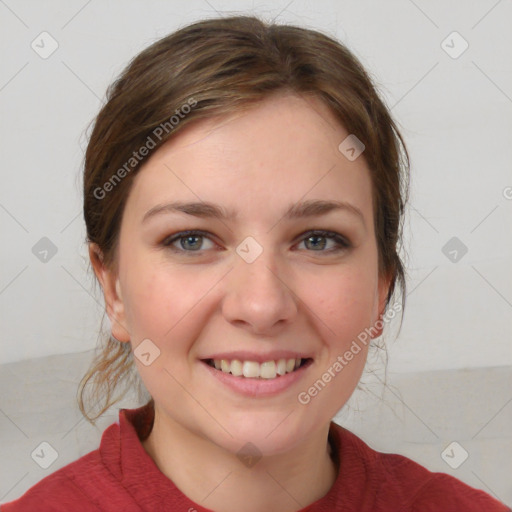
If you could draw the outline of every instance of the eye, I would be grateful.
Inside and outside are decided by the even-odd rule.
[[[352,246],[346,239],[336,232],[320,230],[314,230],[305,234],[305,236],[300,243],[304,243],[307,248],[312,248],[314,252],[332,253],[342,251]],[[334,247],[324,250],[328,244],[326,240],[330,240]]]
[[[162,243],[165,246],[176,252],[185,252],[189,253],[200,252],[201,247],[204,239],[209,240],[208,233],[200,230],[191,230],[187,231],[181,232],[165,239]],[[175,246],[175,242],[179,242],[180,247]]]

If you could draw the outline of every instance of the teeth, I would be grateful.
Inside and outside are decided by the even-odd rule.
[[[230,369],[231,373],[235,376],[241,376],[243,373],[243,366],[240,360],[233,360],[231,363]]]
[[[256,362],[249,361],[245,361],[243,364],[243,376],[245,377],[252,378],[250,377],[255,378],[260,376],[260,365]]]
[[[276,377],[276,365],[274,361],[268,361],[270,362],[265,362],[260,365],[260,377],[263,378],[268,379],[272,379]]]
[[[223,359],[221,360],[214,360],[212,365],[218,370],[240,377],[242,375],[247,378],[252,378],[273,379],[291,372],[300,367],[302,358],[292,358],[290,359],[280,359],[276,361],[266,361],[260,364],[253,361],[245,361],[235,360],[231,361]]]
[[[276,367],[277,374],[282,375],[284,375],[286,372],[286,361],[285,359],[281,359],[279,360],[278,361]]]

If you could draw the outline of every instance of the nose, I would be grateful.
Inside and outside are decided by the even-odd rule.
[[[237,257],[234,268],[228,275],[227,289],[222,306],[223,315],[228,321],[237,327],[242,327],[254,334],[272,336],[284,327],[293,321],[298,311],[297,303],[298,299],[293,290],[292,274],[285,271],[284,262],[277,262],[275,256],[271,250],[265,250],[251,263]]]

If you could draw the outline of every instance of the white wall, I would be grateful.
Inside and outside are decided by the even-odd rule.
[[[1,151],[0,226],[2,237],[0,256],[1,363],[91,349],[95,345],[102,309],[100,295],[94,293],[84,240],[85,231],[81,214],[80,167],[86,141],[84,130],[100,107],[106,88],[132,56],[156,39],[196,19],[227,11],[252,12],[325,31],[345,42],[370,69],[401,127],[412,156],[412,196],[406,228],[406,243],[409,293],[402,331],[397,341],[390,344],[390,369],[396,372],[511,365],[512,271],[512,3],[489,1],[474,2],[350,1],[300,1],[260,2],[254,11],[252,1],[123,1],[95,2],[58,0],[47,2],[6,0],[0,4],[0,81]],[[470,45],[460,57],[453,59],[440,47],[443,40],[457,30]],[[58,43],[58,49],[45,60],[31,48],[31,41],[43,45],[37,35],[46,30]],[[453,264],[441,251],[450,238],[458,237],[469,250],[459,262]],[[57,253],[45,264],[35,257],[31,249],[44,236],[57,247]],[[453,53],[461,48],[459,40],[447,39]],[[48,38],[40,51],[51,47]]]

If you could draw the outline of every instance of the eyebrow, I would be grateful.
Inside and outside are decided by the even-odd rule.
[[[146,212],[142,220],[142,224],[149,219],[158,215],[181,212],[189,215],[204,218],[213,218],[221,220],[235,220],[238,214],[232,210],[228,210],[218,205],[208,202],[189,202],[175,201],[169,203],[157,205]],[[345,211],[359,217],[365,227],[366,227],[364,216],[359,208],[345,201],[319,200],[309,200],[290,205],[283,215],[284,219],[289,220],[319,216],[327,214],[334,211]]]

